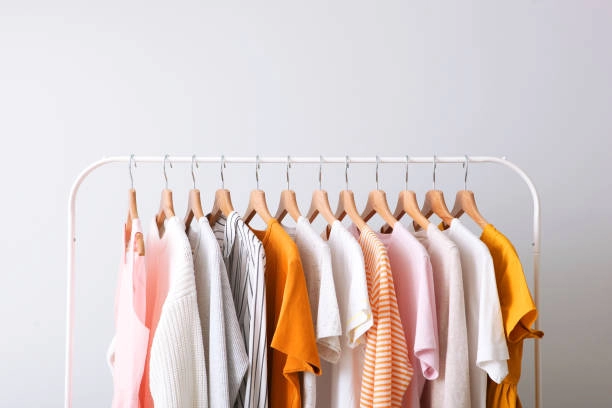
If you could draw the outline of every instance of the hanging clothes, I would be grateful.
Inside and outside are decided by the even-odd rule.
[[[193,261],[190,245],[184,230],[184,225],[175,215],[164,220],[164,232],[162,236],[154,218],[152,221],[146,242],[147,294],[147,306],[146,323],[150,330],[150,337],[145,374],[140,393],[143,408],[157,407],[172,408],[195,407],[208,407],[206,366],[197,301]]]
[[[304,272],[307,286],[311,313],[315,330],[315,335],[319,357],[324,360],[333,363],[337,362],[340,356],[340,337],[342,333],[336,291],[334,284],[330,249],[328,245],[314,230],[306,218],[300,215],[295,228],[283,227],[287,233],[296,243]],[[312,408],[316,407],[317,379],[314,373],[304,372],[301,379],[301,395],[303,408]]]
[[[360,400],[361,406],[378,408],[401,407],[403,397],[410,383],[413,373],[413,369],[410,363],[403,329],[401,324],[393,280],[387,251],[374,232],[365,224],[360,232],[355,225],[351,225],[350,230],[360,243],[364,256],[368,290],[373,317],[373,325],[368,331],[366,337],[366,350]]]
[[[120,265],[115,300],[115,333],[108,351],[108,360],[113,377],[114,390],[111,408],[139,408],[139,390],[143,376],[149,338],[149,331],[145,324],[146,310],[146,277],[145,258],[137,253],[136,235],[143,235],[140,219],[132,219],[130,236],[126,236],[128,230],[126,225],[123,233],[122,259]]]
[[[252,230],[262,243],[266,254],[266,270],[265,274],[267,309],[267,336],[270,342],[268,356],[270,408],[301,408],[299,372],[310,372],[320,376],[320,364],[304,274],[297,246],[274,218],[268,222],[266,230]]]
[[[249,364],[236,401],[234,405],[237,408],[268,408],[268,368],[266,300],[266,289],[264,277],[265,265],[265,252],[262,244],[243,221],[238,213],[234,211],[226,217],[220,214],[213,228],[218,243],[222,252],[227,271],[234,303],[243,341],[246,346]]]
[[[420,408],[420,398],[426,379],[431,380],[438,378],[439,366],[439,354],[437,320],[432,268],[429,255],[423,245],[400,223],[396,222],[393,226],[392,232],[388,234],[376,233],[377,237],[382,241],[388,252],[402,325],[410,359],[414,372],[412,379],[402,403],[403,408]]]
[[[492,259],[488,249],[484,243],[463,225],[459,219],[454,218],[448,229],[443,231],[459,248],[463,278],[466,307],[466,318],[468,338],[468,348],[470,372],[470,397],[473,408],[486,408],[486,402],[487,374],[495,383],[500,383],[508,373],[508,350],[505,339],[500,305],[495,278],[495,272]]]
[[[531,329],[538,315],[535,304],[531,296],[519,258],[513,245],[507,238],[492,225],[488,224],[484,228],[480,238],[488,247],[492,256],[495,270],[496,281],[509,354],[508,366],[509,372],[505,379],[498,385],[489,378],[487,386],[487,408],[518,408],[522,407],[518,394],[518,383],[520,379],[523,347],[523,340],[529,338],[539,338],[543,337],[543,332]]]
[[[373,321],[372,313],[369,301],[363,253],[359,244],[353,236],[337,219],[332,224],[327,242],[329,246],[332,260],[332,267],[338,305],[342,326],[344,330],[341,339],[341,351],[338,361],[334,364],[323,361],[323,374],[318,378],[317,387],[317,408],[359,408],[361,384],[365,354],[365,333],[372,327]]]
[[[468,343],[463,280],[459,250],[456,245],[431,223],[427,229],[418,231],[415,235],[428,251],[432,267],[436,308],[436,314],[438,322],[439,350],[440,365],[438,378],[426,382],[421,400],[422,408],[471,408],[469,373]]]
[[[208,382],[208,400],[211,407],[228,408],[233,407],[248,365],[247,355],[237,319],[227,273],[218,243],[206,217],[202,217],[188,227],[188,235],[194,263],[198,310],[201,324]]]

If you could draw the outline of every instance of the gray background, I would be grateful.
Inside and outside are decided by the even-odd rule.
[[[612,289],[609,248],[611,181],[611,141],[612,3],[603,1],[537,1],[501,2],[315,1],[303,2],[172,2],[172,6],[154,2],[0,2],[0,111],[2,206],[2,254],[0,406],[5,407],[56,407],[62,404],[65,288],[65,245],[68,190],[79,171],[101,156],[118,154],[335,155],[505,155],[529,173],[541,192],[543,211],[542,301],[544,398],[546,407],[607,407],[612,402],[609,300]],[[75,360],[75,407],[108,407],[113,389],[104,357],[112,332],[112,306],[129,177],[126,166],[113,165],[95,172],[84,184],[78,199],[78,266]],[[531,205],[528,190],[514,174],[500,166],[471,165],[468,187],[474,190],[483,214],[514,241],[531,280]],[[146,226],[158,206],[163,181],[160,165],[142,164],[135,173],[140,212]],[[225,185],[231,189],[235,206],[242,212],[255,182],[252,166],[229,165]],[[291,174],[301,209],[307,211],[311,191],[317,187],[317,165],[298,165]],[[284,184],[284,166],[264,164],[260,180],[273,212]],[[182,216],[191,179],[188,165],[177,165],[168,174],[178,213]],[[374,167],[354,164],[348,176],[362,208],[368,191],[374,187]],[[438,180],[452,206],[455,191],[464,186],[461,165],[439,165]],[[218,165],[202,165],[196,179],[206,208],[211,208],[213,191],[219,186]],[[393,207],[403,183],[403,165],[383,165],[379,177]],[[325,166],[323,180],[334,205],[344,181],[342,164]],[[421,199],[431,184],[431,166],[413,165],[410,183]],[[521,391],[526,406],[532,406],[532,358],[528,347]]]

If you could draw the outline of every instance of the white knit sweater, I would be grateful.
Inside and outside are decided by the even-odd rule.
[[[190,245],[184,230],[184,225],[176,216],[165,221],[165,245],[147,249],[149,255],[152,250],[159,251],[159,260],[167,261],[168,269],[169,287],[151,345],[149,373],[150,390],[156,407],[171,408],[208,408],[205,362],[200,321],[197,303],[193,263]],[[156,229],[150,233],[158,233]]]

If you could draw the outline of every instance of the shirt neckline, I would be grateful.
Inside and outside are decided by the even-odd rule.
[[[277,220],[275,218],[271,218],[268,222],[265,230],[261,230],[255,229],[249,226],[249,227],[253,233],[257,236],[264,245],[266,244],[270,236],[272,229],[275,224],[279,224]]]

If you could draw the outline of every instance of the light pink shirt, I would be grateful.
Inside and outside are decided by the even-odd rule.
[[[429,256],[424,246],[399,222],[394,225],[393,233],[387,234],[377,233],[378,238],[383,242],[388,251],[399,310],[401,320],[409,353],[410,362],[414,368],[414,375],[402,402],[402,407],[420,407],[420,398],[426,379],[430,380],[438,378],[439,362],[439,354],[436,309],[432,270]]]
[[[114,391],[112,403],[112,408],[139,408],[139,389],[143,375],[149,337],[149,329],[145,326],[146,298],[146,281],[145,258],[135,253],[136,247],[135,240],[136,234],[142,234],[141,221],[133,218],[130,238],[124,236],[123,254],[119,272],[115,301],[115,334],[108,351],[108,360],[113,377]]]

